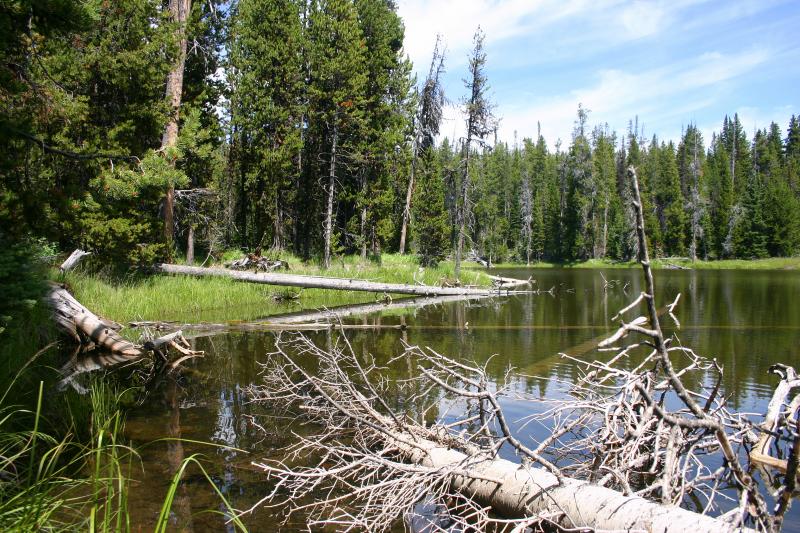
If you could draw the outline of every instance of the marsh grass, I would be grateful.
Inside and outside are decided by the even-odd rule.
[[[313,289],[300,290],[241,282],[223,278],[157,275],[116,277],[105,274],[90,274],[80,269],[67,275],[65,279],[76,298],[99,315],[124,323],[139,320],[194,322],[224,322],[254,320],[272,315],[319,308],[373,302],[383,295],[362,292]],[[320,275],[399,283],[439,285],[444,279],[453,280],[453,264],[443,263],[439,267],[421,269],[413,256],[383,255],[379,261],[348,257],[335,258],[331,269],[325,270],[315,263],[304,263],[292,256],[284,255],[280,259],[288,261],[293,274]],[[489,279],[481,272],[465,272],[461,279],[468,284],[489,286]],[[288,292],[299,295],[298,299],[278,301],[274,298]],[[138,335],[128,330],[128,335]]]

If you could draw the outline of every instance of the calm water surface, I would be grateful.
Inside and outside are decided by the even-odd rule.
[[[237,509],[250,508],[272,487],[250,464],[254,460],[281,458],[280,448],[291,442],[291,432],[303,433],[304,427],[267,419],[263,407],[250,403],[244,389],[259,382],[260,367],[274,347],[274,333],[249,331],[194,338],[195,347],[206,352],[205,358],[189,361],[180,379],[163,382],[144,404],[129,414],[126,431],[137,446],[167,437],[213,442],[230,448],[218,448],[166,439],[141,448],[143,468],[137,471],[130,496],[134,530],[151,531],[170,480],[183,458],[200,453],[211,477]],[[560,351],[591,358],[597,338],[614,328],[610,318],[642,290],[640,269],[601,271],[614,287],[605,289],[600,270],[516,269],[498,273],[520,278],[533,277],[541,289],[554,288],[553,294],[524,295],[480,302],[447,304],[384,316],[378,314],[348,320],[354,323],[393,325],[405,323],[407,330],[385,329],[351,331],[347,334],[356,347],[383,361],[401,351],[400,341],[427,346],[449,356],[482,362],[493,355],[488,368],[498,382],[510,365],[523,374],[570,380],[577,375],[574,366],[557,355]],[[675,332],[683,344],[708,357],[717,358],[725,367],[724,390],[737,410],[763,413],[777,379],[767,374],[768,367],[777,362],[800,365],[800,271],[657,271],[656,276],[659,305],[671,302],[679,292],[682,296],[676,313],[682,325]],[[172,509],[175,531],[226,531],[223,516],[202,511],[210,508],[224,510],[200,471],[190,468]],[[260,508],[244,520],[253,531],[276,531],[282,510]],[[784,531],[800,532],[800,506],[796,502]],[[520,386],[535,386],[534,391],[545,396],[554,388],[546,382],[520,381]],[[510,417],[524,414],[525,405],[509,404]],[[302,516],[282,531],[304,529]],[[329,332],[313,334],[319,343],[332,342]],[[390,370],[400,377],[405,372],[401,365]],[[266,427],[266,433],[257,428],[253,421]]]

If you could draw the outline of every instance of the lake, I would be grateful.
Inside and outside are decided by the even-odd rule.
[[[249,465],[251,461],[282,458],[280,448],[292,441],[292,432],[304,432],[303,426],[267,419],[264,406],[250,403],[245,388],[260,381],[259,373],[274,345],[275,333],[254,331],[200,336],[191,339],[196,349],[205,350],[205,357],[188,361],[178,380],[164,380],[145,402],[128,414],[126,433],[136,446],[151,443],[141,449],[142,467],[135,470],[130,496],[134,530],[151,531],[171,478],[183,458],[199,453],[210,477],[236,508],[250,508],[272,488],[265,475]],[[642,290],[640,269],[600,270],[560,269],[519,269],[496,271],[500,275],[534,279],[543,292],[468,302],[460,302],[346,319],[346,323],[390,326],[405,323],[405,330],[381,327],[346,332],[356,350],[369,351],[380,363],[402,351],[401,342],[427,346],[451,357],[484,362],[492,355],[488,368],[493,379],[501,380],[509,365],[522,374],[572,381],[577,375],[575,365],[557,356],[561,352],[590,359],[599,336],[616,328],[610,319]],[[800,348],[800,271],[656,270],[657,304],[669,304],[679,292],[681,297],[676,313],[682,327],[670,327],[682,344],[707,357],[717,359],[724,367],[723,389],[734,409],[746,412],[763,413],[777,379],[766,372],[773,363],[799,364]],[[224,516],[203,511],[224,509],[200,470],[190,468],[178,493],[171,518],[188,531],[225,531]],[[275,531],[283,510],[259,508],[243,520],[255,531]],[[796,503],[785,523],[784,531],[800,531],[800,506]],[[327,343],[338,333],[320,332],[309,334],[318,342]],[[225,447],[215,448],[200,444],[168,440],[177,438],[212,442]],[[288,531],[305,528],[301,516],[281,530]],[[536,381],[536,393],[548,395],[548,380]],[[515,416],[522,407],[509,404],[510,412]],[[392,369],[401,378],[402,370]]]

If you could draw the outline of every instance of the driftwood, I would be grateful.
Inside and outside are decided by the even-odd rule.
[[[779,459],[770,455],[769,451],[778,436],[787,428],[790,434],[794,428],[791,427],[792,421],[796,421],[800,415],[800,393],[789,399],[793,390],[800,389],[800,379],[794,368],[784,365],[774,365],[770,367],[769,372],[778,375],[781,379],[773,394],[762,427],[763,431],[759,440],[750,453],[751,461],[776,469],[782,473],[787,473],[788,459]]]
[[[59,330],[81,346],[103,350],[115,355],[115,362],[134,361],[152,353],[164,356],[162,351],[167,345],[186,355],[200,354],[191,350],[179,330],[159,338],[146,341],[142,346],[126,339],[119,334],[120,325],[112,321],[99,317],[76,300],[63,285],[52,283],[50,291],[45,298],[52,311],[52,317]]]
[[[509,292],[505,290],[462,287],[436,287],[432,286],[386,283],[356,279],[272,273],[256,273],[169,264],[156,264],[155,270],[162,273],[198,276],[209,276],[226,277],[247,282],[281,286],[370,292],[392,294],[404,294],[420,296],[443,296],[447,295],[468,296],[483,296]]]
[[[60,330],[79,344],[86,344],[90,342],[101,348],[120,355],[134,358],[143,356],[142,349],[130,341],[123,338],[109,321],[99,317],[85,307],[72,296],[63,285],[51,284],[51,288],[45,299],[51,308],[54,321]]]
[[[77,264],[83,257],[87,255],[91,255],[91,252],[87,252],[79,249],[75,249],[71,254],[59,267],[60,271],[62,274],[74,268]]]
[[[395,413],[379,398],[386,397],[381,378],[371,377],[378,367],[362,364],[347,342],[325,351],[306,338],[299,335],[289,342],[278,341],[278,351],[265,376],[265,385],[251,389],[252,397],[326,428],[323,434],[307,437],[289,450],[290,457],[321,457],[319,467],[293,468],[278,462],[255,463],[276,481],[277,487],[264,501],[310,512],[309,527],[329,522],[370,531],[389,529],[398,519],[412,512],[417,502],[426,498],[454,504],[463,516],[450,516],[452,522],[471,530],[481,530],[493,523],[517,526],[521,532],[526,526],[547,523],[563,528],[589,528],[598,530],[723,532],[740,530],[717,519],[562,475],[552,464],[507,433],[481,442],[482,429],[458,433],[450,430],[465,425],[423,425],[404,414]],[[468,415],[474,424],[487,428],[495,422],[509,431],[495,394],[479,387],[471,393],[458,388],[451,377],[457,375],[472,383],[465,375],[480,370],[417,347],[408,347],[402,357],[418,363],[428,387],[436,386],[474,402],[489,401],[483,414]],[[512,462],[498,457],[498,449],[507,441],[525,458],[537,458],[546,468]],[[312,375],[294,361],[294,353],[310,354],[320,365],[319,375]],[[339,482],[348,488],[345,496],[319,497]],[[301,499],[314,498],[313,503],[296,507]],[[354,510],[359,500],[373,502]],[[489,508],[504,518],[491,517]]]
[[[492,281],[493,286],[504,289],[509,289],[526,286],[532,286],[536,281],[529,277],[527,280],[523,280],[512,278],[497,276],[490,275],[488,276]]]
[[[274,260],[255,254],[248,254],[241,258],[227,263],[226,262],[225,267],[234,270],[251,270],[255,272],[269,272],[279,270],[289,270],[289,266],[288,262],[278,259]]]

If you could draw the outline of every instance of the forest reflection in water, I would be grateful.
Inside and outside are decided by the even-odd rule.
[[[402,342],[430,347],[446,355],[487,364],[490,375],[499,384],[510,366],[515,369],[514,387],[542,396],[558,394],[558,382],[572,382],[580,374],[575,364],[558,356],[562,352],[579,357],[596,357],[595,343],[614,327],[612,317],[641,291],[640,270],[586,270],[568,269],[528,270],[515,269],[499,273],[515,277],[534,276],[540,289],[554,288],[553,293],[530,294],[480,301],[451,303],[413,310],[348,318],[346,322],[379,326],[406,325],[405,330],[377,327],[346,332],[356,351],[372,354],[380,365],[402,351]],[[194,338],[195,348],[206,351],[205,358],[189,361],[180,378],[165,381],[128,417],[127,434],[137,445],[176,435],[186,440],[179,445],[169,440],[146,446],[142,453],[143,469],[138,471],[130,496],[135,530],[151,530],[179,457],[202,453],[211,477],[236,509],[250,508],[272,488],[263,474],[249,464],[254,460],[282,459],[281,448],[311,429],[287,420],[268,417],[264,407],[247,401],[246,387],[259,383],[260,368],[274,348],[274,332],[240,332]],[[672,330],[680,342],[705,356],[716,358],[725,368],[723,392],[731,398],[731,406],[743,412],[763,413],[776,381],[766,373],[769,365],[780,362],[796,365],[800,351],[800,273],[792,271],[658,271],[656,276],[659,304],[670,303],[679,292],[682,296],[676,312],[681,328]],[[203,476],[189,468],[173,509],[174,526],[185,531],[218,531],[226,529],[224,509]],[[280,509],[259,508],[243,520],[255,531],[273,531],[284,514]],[[401,379],[414,370],[397,360],[386,368],[390,378]],[[307,333],[322,346],[336,342],[337,331]],[[800,514],[797,504],[785,523],[785,531],[799,531]],[[526,405],[508,401],[510,419],[525,416]],[[282,531],[306,529],[300,515]],[[192,441],[208,441],[225,447],[211,448]],[[202,513],[209,508],[218,510],[220,514]],[[401,403],[401,396],[389,399]]]

